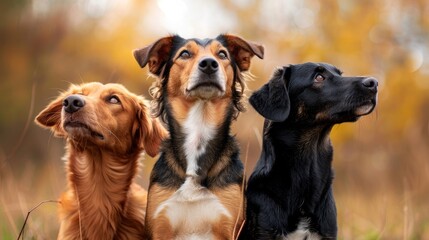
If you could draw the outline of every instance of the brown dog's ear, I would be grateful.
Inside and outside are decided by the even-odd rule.
[[[63,97],[62,95],[53,101],[35,117],[35,122],[42,127],[47,128],[48,128],[53,132],[55,136],[59,137],[63,137],[65,135],[64,131],[61,126],[61,113],[63,105]]]
[[[154,157],[159,153],[160,147],[162,140],[168,136],[168,132],[163,126],[158,119],[151,117],[149,111],[142,98],[139,97],[138,110],[137,116],[138,128],[135,133],[135,139],[139,144],[140,147],[146,151],[149,156]]]
[[[250,67],[251,58],[255,55],[261,59],[263,59],[264,55],[264,47],[261,45],[255,43],[249,42],[237,36],[227,34],[223,34],[215,38],[221,41],[226,41],[226,46],[229,52],[234,58],[241,72],[242,71],[247,71]]]
[[[143,48],[134,50],[133,53],[134,56],[141,68],[144,68],[149,63],[149,71],[153,74],[159,76],[161,72],[162,67],[168,60],[173,43],[173,39],[177,36],[168,36],[170,37],[165,37],[158,40],[152,44]]]

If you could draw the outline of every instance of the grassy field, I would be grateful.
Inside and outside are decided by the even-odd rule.
[[[386,171],[375,163],[366,161],[358,163],[356,159],[359,155],[352,157],[348,155],[348,146],[344,144],[336,144],[342,140],[334,135],[334,145],[339,145],[335,153],[335,160],[336,178],[334,182],[334,188],[338,211],[339,231],[339,239],[360,239],[364,240],[381,239],[429,239],[429,207],[427,203],[427,177],[420,176],[429,176],[428,163],[420,163],[420,173],[407,177],[403,174],[398,174],[402,186],[397,186],[398,182],[390,182]],[[30,162],[13,174],[4,160],[2,167],[0,201],[0,238],[5,240],[16,239],[21,229],[27,212],[42,201],[51,200],[56,200],[66,184],[63,162],[59,160],[63,150],[63,141],[48,137],[47,151],[59,161],[50,161],[42,166],[36,166]],[[31,213],[24,232],[24,239],[55,239],[59,226],[57,215],[57,203],[48,202],[40,206]],[[250,173],[259,154],[258,143],[251,143],[247,164],[247,172]],[[138,182],[146,187],[153,159],[144,159],[145,165],[140,173]],[[363,150],[364,147],[359,142],[364,140],[361,134],[353,145],[354,150]],[[236,125],[244,126],[244,131],[250,131],[243,122]],[[350,126],[345,126],[336,131],[346,131]],[[361,128],[368,123],[362,123],[355,128]],[[246,142],[242,141],[241,146],[247,146]],[[238,138],[243,139],[240,133]],[[243,149],[242,158],[245,158]],[[258,138],[255,133],[253,138]],[[368,122],[374,122],[371,118]],[[366,171],[361,170],[366,167]]]
[[[364,240],[387,239],[429,239],[429,222],[427,218],[429,211],[427,204],[423,205],[414,200],[413,193],[405,189],[403,193],[397,195],[380,190],[379,194],[362,195],[360,191],[353,190],[335,191],[338,212],[339,228],[339,239],[360,239]],[[37,174],[45,177],[43,181],[37,181],[36,172],[27,171],[22,182],[18,182],[2,179],[2,190],[0,194],[0,238],[4,240],[16,239],[20,231],[28,211],[43,201],[56,199],[65,184],[64,179],[59,176],[63,170],[60,166],[46,168]],[[24,232],[24,239],[55,239],[59,226],[57,215],[57,203],[48,202],[40,206],[31,213]],[[32,181],[27,181],[31,177]],[[31,186],[27,185],[31,182]]]

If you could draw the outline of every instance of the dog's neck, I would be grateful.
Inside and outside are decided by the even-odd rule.
[[[192,176],[204,179],[210,169],[216,162],[225,146],[226,139],[230,137],[229,132],[232,119],[232,104],[225,101],[218,102],[197,100],[187,107],[180,113],[170,111],[168,120],[172,146],[177,147],[176,157],[187,176]],[[176,105],[173,109],[178,109]]]
[[[332,125],[298,126],[285,122],[274,122],[266,120],[264,124],[264,132],[263,147],[260,158],[264,161],[259,161],[257,167],[257,172],[264,174],[266,174],[272,170],[275,169],[282,171],[284,164],[289,164],[296,162],[303,164],[313,161],[317,161],[320,157],[321,154],[328,154],[330,160],[332,160],[332,147],[330,139],[330,132],[333,126]],[[331,162],[327,164],[330,167]]]
[[[139,151],[123,156],[115,156],[112,152],[89,145],[86,149],[77,148],[69,141],[68,148],[68,154],[66,158],[69,170],[68,183],[70,189],[74,192],[80,213],[80,221],[84,229],[86,225],[90,229],[93,236],[87,236],[91,239],[101,236],[109,236],[109,232],[113,235],[108,239],[112,239],[116,228],[120,224],[122,216],[121,213],[127,207],[125,205],[131,183],[136,175],[138,168]]]
[[[266,138],[274,140],[282,145],[290,149],[302,148],[303,146],[307,148],[310,147],[328,147],[330,144],[330,133],[333,125],[311,125],[307,126],[303,125],[296,125],[289,123],[268,122],[264,131],[266,134]]]

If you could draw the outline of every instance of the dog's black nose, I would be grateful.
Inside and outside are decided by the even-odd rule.
[[[219,67],[219,65],[217,61],[215,59],[211,58],[204,58],[206,59],[202,59],[199,63],[199,69],[203,72],[207,74],[211,74],[217,71]]]
[[[84,100],[81,96],[77,95],[72,95],[65,98],[63,102],[64,110],[69,113],[73,113],[77,111],[85,105],[85,101]]]
[[[371,78],[366,78],[362,80],[362,84],[365,88],[370,90],[373,91],[377,91],[378,83],[379,82],[375,79],[370,77]]]

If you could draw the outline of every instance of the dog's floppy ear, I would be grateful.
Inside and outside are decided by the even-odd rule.
[[[35,121],[39,126],[50,129],[54,134],[54,135],[58,137],[62,137],[66,134],[65,133],[61,125],[61,113],[63,105],[63,95],[60,95],[58,98],[53,101],[44,109],[36,116]]]
[[[288,91],[286,84],[289,80],[290,76],[290,67],[286,67],[277,70],[269,81],[258,90],[253,93],[249,99],[250,104],[252,105],[257,112],[267,119],[277,122],[281,122],[286,120],[289,114],[290,110],[290,101]]]
[[[137,118],[137,129],[134,131],[135,141],[138,142],[140,147],[145,150],[148,155],[152,157],[156,156],[159,152],[162,140],[168,136],[168,132],[166,130],[162,125],[159,120],[150,116],[149,110],[144,101],[142,97],[139,97],[138,103]]]
[[[242,71],[247,71],[250,67],[251,58],[255,55],[261,59],[263,59],[264,55],[264,47],[261,45],[255,43],[249,42],[237,36],[233,35],[226,34],[222,34],[217,37],[217,39],[222,41],[222,38],[226,42],[227,48],[229,52],[234,58],[241,72]]]
[[[134,56],[141,68],[144,68],[148,63],[149,67],[149,71],[153,74],[159,76],[161,72],[162,67],[168,60],[173,43],[173,38],[176,36],[169,36],[160,39],[150,45],[143,48],[134,50],[133,53]]]

